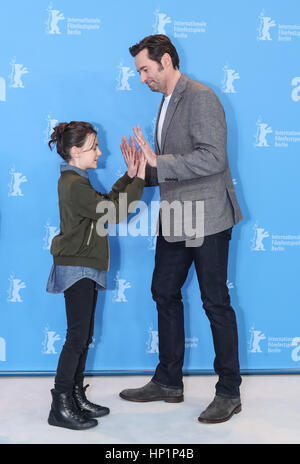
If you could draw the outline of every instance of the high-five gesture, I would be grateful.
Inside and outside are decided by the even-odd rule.
[[[126,137],[124,135],[122,138],[122,143],[120,146],[121,151],[128,169],[128,176],[131,177],[135,177],[136,175],[139,163],[139,156],[136,149],[133,136],[131,138],[131,146],[129,143]]]
[[[133,127],[133,129],[135,136],[136,140],[146,159],[148,164],[152,167],[157,167],[157,156],[153,151],[150,145],[147,143],[139,125],[136,126],[138,127]]]
[[[122,143],[120,146],[126,164],[128,168],[128,176],[132,177],[136,176],[145,179],[145,170],[147,161],[144,155],[140,150],[136,150],[135,140],[133,136],[130,137],[131,145],[125,136],[122,137]]]

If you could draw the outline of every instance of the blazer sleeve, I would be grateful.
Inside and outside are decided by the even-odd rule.
[[[147,163],[146,167],[145,186],[146,187],[158,186],[157,168],[150,167]]]
[[[158,182],[161,183],[171,180],[183,181],[205,176],[210,176],[221,172],[225,170],[227,166],[227,127],[223,108],[216,95],[211,90],[203,90],[196,93],[190,101],[190,109],[186,127],[187,135],[190,138],[192,149],[185,153],[177,154],[168,154],[160,155],[157,159],[157,172]]]

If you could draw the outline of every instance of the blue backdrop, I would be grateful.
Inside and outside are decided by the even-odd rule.
[[[228,125],[228,152],[237,195],[245,218],[234,230],[229,264],[228,285],[238,321],[242,372],[271,371],[300,371],[299,269],[300,239],[299,197],[300,99],[300,9],[298,0],[286,0],[284,4],[270,0],[253,0],[249,2],[188,0],[179,3],[172,0],[149,1],[51,0],[2,0],[0,6],[0,112],[1,116],[0,249],[0,368],[2,373],[24,372],[54,372],[64,340],[66,327],[63,295],[46,294],[45,288],[52,261],[49,249],[52,238],[59,230],[57,192],[60,158],[48,149],[47,142],[52,128],[58,121],[83,120],[93,123],[99,130],[99,145],[103,153],[97,170],[90,174],[93,185],[100,191],[107,191],[125,169],[119,146],[122,135],[131,136],[133,125],[140,124],[151,143],[160,96],[141,84],[128,48],[145,36],[154,33],[166,33],[175,44],[181,59],[181,71],[211,87],[219,97],[225,109]],[[154,260],[155,238],[141,234],[145,226],[149,232],[158,214],[155,208],[129,217],[131,235],[111,237],[111,261],[107,291],[101,292],[98,300],[94,341],[90,349],[87,368],[92,372],[151,372],[158,361],[157,316],[150,289]],[[209,324],[203,310],[193,267],[184,287],[186,342],[185,372],[211,372],[214,355]],[[159,199],[158,188],[145,189],[142,200],[148,204]],[[121,232],[127,229],[124,224],[117,228]]]

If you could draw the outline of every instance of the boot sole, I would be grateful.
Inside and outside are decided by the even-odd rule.
[[[137,402],[147,402],[160,401],[164,401],[168,403],[179,403],[184,401],[184,395],[183,395],[176,397],[167,397],[169,398],[163,397],[157,397],[149,399],[143,399],[127,397],[127,396],[120,393],[119,396],[123,399],[128,401]]]
[[[109,414],[110,412],[109,408],[107,412],[105,409],[105,411],[93,412],[86,410],[83,409],[82,412],[89,418],[94,418],[103,417]]]
[[[56,419],[54,415],[50,412],[48,419],[48,424],[54,426],[71,429],[74,430],[86,430],[94,427],[98,425],[98,423],[95,419],[95,423],[91,424],[87,426],[73,425],[66,423],[61,422]]]
[[[235,414],[236,414],[240,413],[242,409],[241,404],[234,409],[230,415],[225,418],[217,420],[202,419],[201,417],[198,417],[198,421],[204,423],[209,423],[213,424],[226,422],[227,421]]]

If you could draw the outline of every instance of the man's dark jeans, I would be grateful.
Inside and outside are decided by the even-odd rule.
[[[203,307],[210,322],[214,344],[215,354],[214,368],[219,377],[219,381],[216,385],[216,394],[229,397],[239,397],[239,387],[241,383],[238,355],[238,337],[235,313],[231,306],[227,283],[228,251],[232,228],[206,237],[201,247],[186,247],[184,242],[169,243],[161,234],[157,239],[155,262],[152,284],[152,292],[153,298],[157,305],[158,315],[159,349],[159,358],[160,362],[157,366],[153,381],[161,385],[172,387],[183,387],[182,376],[182,368],[184,360],[185,337],[184,326],[184,316],[181,289],[187,277],[190,266],[194,262],[201,293]]]

